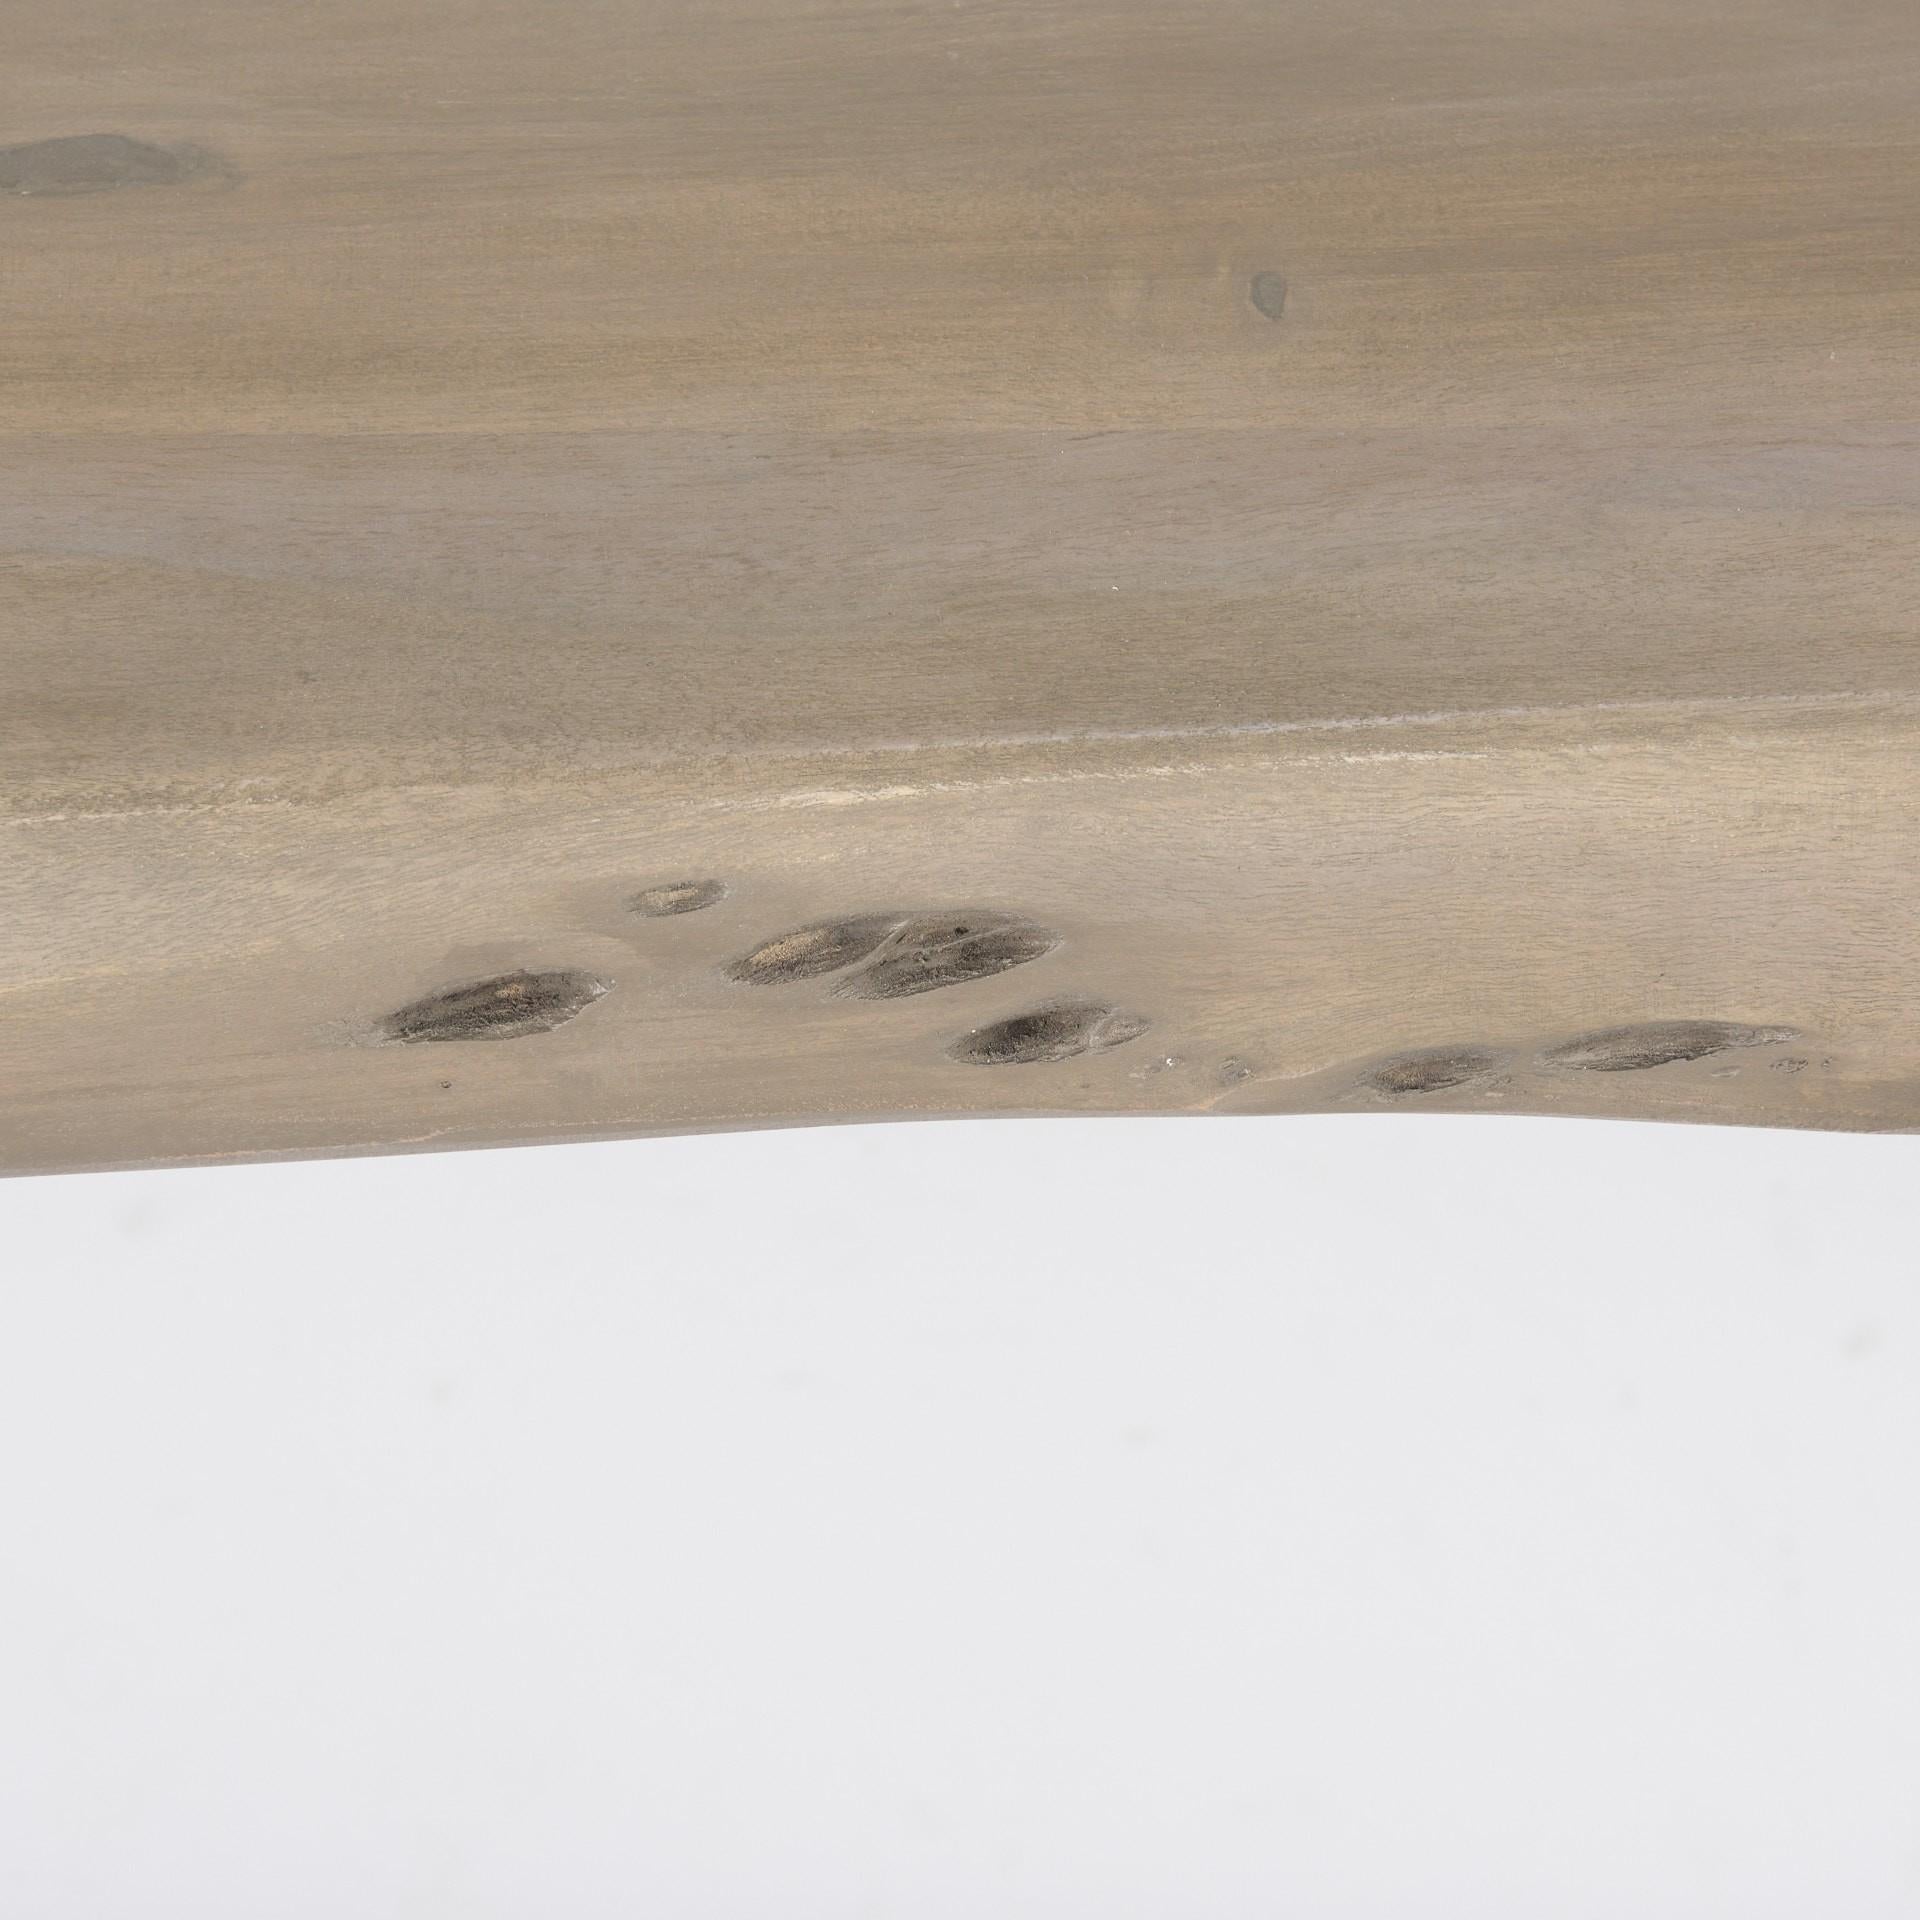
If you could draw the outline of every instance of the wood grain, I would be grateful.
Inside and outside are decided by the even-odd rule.
[[[1904,0],[1284,4],[474,3],[0,4],[0,1166],[30,1170],[923,1114],[1476,1108],[1854,1127],[1920,1126],[1920,252],[1920,15]],[[852,920],[880,929],[842,968],[766,980],[737,963],[794,932]],[[633,903],[685,882],[702,898],[678,912]]]

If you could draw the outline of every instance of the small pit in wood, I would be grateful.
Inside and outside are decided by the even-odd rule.
[[[1362,1076],[1362,1084],[1374,1092],[1394,1099],[1452,1090],[1489,1080],[1505,1063],[1505,1055],[1477,1045],[1415,1049],[1384,1060]]]
[[[1640,1071],[1703,1058],[1731,1050],[1766,1046],[1796,1038],[1796,1029],[1783,1026],[1761,1026],[1710,1019],[1695,1019],[1641,1023],[1591,1031],[1543,1052],[1544,1063],[1562,1069],[1605,1072]]]
[[[1283,316],[1288,289],[1287,278],[1279,272],[1268,270],[1254,274],[1249,287],[1249,298],[1256,311],[1270,321],[1279,321]]]
[[[725,896],[726,886],[717,879],[668,881],[645,888],[633,895],[629,902],[630,910],[643,917],[670,917],[702,910],[712,906]]]
[[[824,976],[843,969],[873,953],[908,917],[900,913],[874,913],[816,922],[776,936],[729,965],[727,975],[734,980],[755,985],[777,985]]]
[[[1057,945],[1057,936],[1030,922],[1008,915],[960,912],[917,916],[896,931],[870,961],[837,986],[835,992],[850,998],[890,1000],[978,981],[1039,959]]]
[[[1103,1002],[1059,1002],[977,1028],[952,1043],[947,1050],[951,1058],[969,1064],[984,1065],[1049,1063],[1107,1051],[1141,1037],[1151,1025],[1145,1017]]]
[[[402,1043],[504,1040],[548,1032],[570,1021],[608,991],[611,981],[580,970],[515,971],[425,996],[387,1016],[381,1025],[386,1038]]]
[[[1021,917],[997,912],[957,909],[938,912],[880,912],[812,923],[775,937],[727,967],[729,978],[760,985],[776,985],[839,973],[846,975],[832,989],[839,997],[880,1000],[904,997],[984,979],[1039,958],[1059,944],[1057,935]]]
[[[131,187],[176,185],[200,176],[226,171],[217,157],[195,146],[162,146],[113,132],[59,136],[0,148],[0,192],[21,196],[73,197]]]

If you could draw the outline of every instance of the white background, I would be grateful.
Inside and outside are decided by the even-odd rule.
[[[1920,1140],[1550,1121],[1345,1116],[1325,1121],[961,1123],[0,1184],[0,1907],[11,1920],[600,1920],[1015,1920],[1405,1917],[1869,1920],[1920,1909]]]

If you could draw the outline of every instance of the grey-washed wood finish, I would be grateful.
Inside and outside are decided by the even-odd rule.
[[[1076,0],[1075,4],[546,0],[540,5],[0,0],[0,1167],[23,1171],[941,1114],[1500,1110],[1863,1128],[1920,1127],[1920,11],[1907,0],[1341,0]]]

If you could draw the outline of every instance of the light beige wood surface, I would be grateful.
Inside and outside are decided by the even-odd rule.
[[[1905,0],[1087,4],[224,4],[0,2],[0,1166],[28,1170],[925,1114],[1471,1108],[1855,1127],[1920,1127],[1920,12]]]

